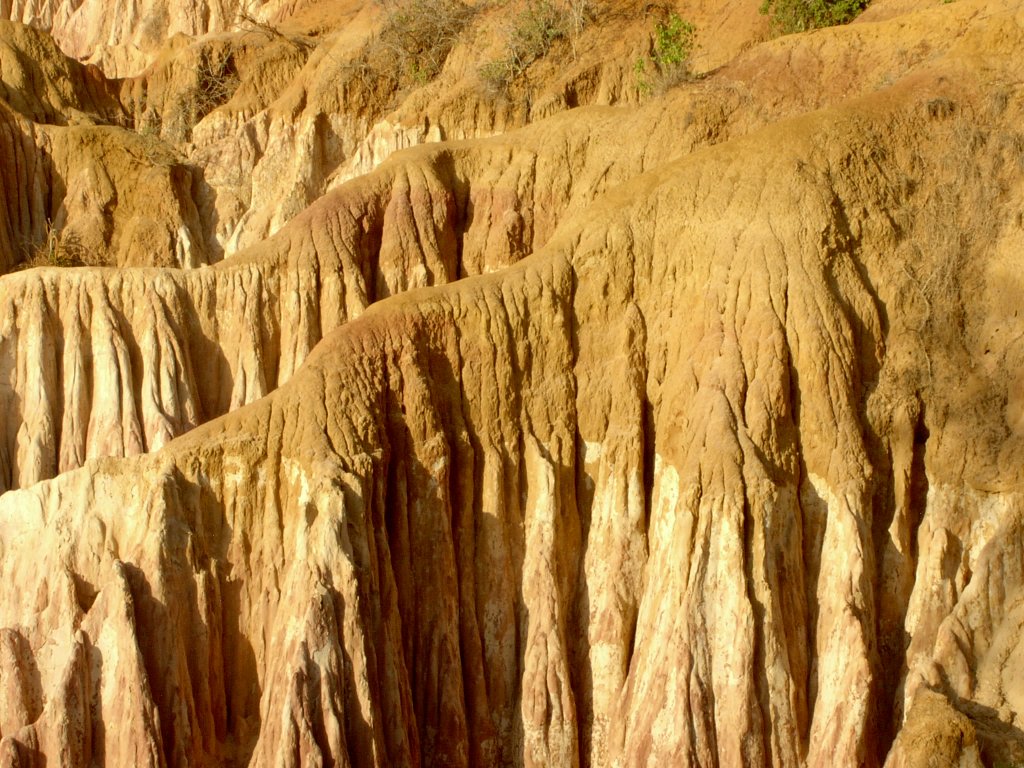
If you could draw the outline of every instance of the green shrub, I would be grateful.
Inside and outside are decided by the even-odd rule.
[[[648,56],[639,57],[634,63],[634,75],[638,90],[643,97],[656,90],[664,90],[689,77],[689,63],[696,37],[696,27],[673,11],[665,21],[655,24],[653,53]]]
[[[654,87],[648,68],[648,61],[647,57],[638,57],[634,63],[634,77],[639,92],[641,96],[647,96],[653,91]]]
[[[655,52],[654,59],[660,69],[667,70],[674,68],[685,67],[688,62],[692,50],[696,32],[695,26],[691,23],[682,19],[678,14],[672,12],[666,22],[657,24],[655,30]]]
[[[781,34],[786,34],[848,23],[858,16],[867,6],[867,0],[763,0],[759,12],[771,16],[771,25],[774,31]]]

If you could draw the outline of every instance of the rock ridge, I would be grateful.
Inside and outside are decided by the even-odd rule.
[[[639,109],[599,107],[557,116],[505,137],[412,148],[342,186],[265,241],[216,266],[190,270],[39,270],[5,276],[0,358],[7,371],[7,441],[0,444],[11,478],[0,503],[0,765],[46,764],[452,766],[860,766],[991,765],[1024,758],[1019,663],[1024,552],[1021,275],[1024,145],[1021,78],[1024,13],[1010,0],[961,0],[954,4],[763,44],[713,77]],[[824,97],[785,80],[748,102],[734,73],[799,56],[857,76]],[[75,417],[67,383],[103,375],[125,399]],[[63,450],[54,415],[91,423],[75,459],[55,479],[39,482]],[[881,54],[898,29],[920,25],[944,41],[939,53]],[[91,368],[73,359],[82,339],[113,341]],[[90,437],[122,436],[114,454],[164,447],[146,455],[104,459]],[[57,369],[54,399],[25,406]],[[842,66],[824,55],[831,44],[860,53]],[[705,103],[681,133],[679,111]],[[876,89],[871,81],[895,70],[900,78]],[[242,329],[217,315],[247,313]],[[623,124],[642,135],[643,141],[623,142]],[[141,349],[161,362],[136,366]]]

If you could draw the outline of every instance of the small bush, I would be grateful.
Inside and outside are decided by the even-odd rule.
[[[478,74],[485,90],[493,94],[499,94],[505,92],[514,77],[514,73],[507,60],[501,59],[488,62],[479,67]]]
[[[228,102],[240,86],[240,78],[235,68],[233,57],[229,54],[217,55],[211,51],[201,57],[198,64],[196,87],[192,99],[192,119],[193,125],[218,107]]]
[[[532,64],[546,56],[557,41],[567,40],[572,44],[574,57],[576,42],[582,30],[593,18],[593,10],[590,0],[568,0],[564,3],[556,3],[552,0],[527,0],[525,7],[516,15],[506,33],[505,54],[502,58],[486,63],[478,70],[481,80],[489,90],[496,92],[505,91],[512,82],[523,75]]]
[[[16,269],[28,269],[38,267],[58,267],[101,266],[102,261],[93,257],[91,253],[83,246],[74,232],[59,229],[50,222],[47,223],[43,239],[39,242],[26,242],[23,246],[24,257]]]
[[[848,23],[858,16],[867,6],[867,0],[763,0],[759,10],[763,14],[770,16],[772,29],[781,35]]]
[[[657,24],[655,30],[655,61],[659,68],[666,70],[673,68],[685,67],[692,51],[696,30],[695,26],[691,23],[682,19],[678,14],[672,12],[666,22]]]
[[[404,2],[392,1],[388,6],[387,17],[377,42],[381,50],[375,58],[384,66],[392,68],[390,73],[400,86],[417,85],[429,82],[439,74],[449,54],[474,14],[474,10],[458,0],[408,0]]]
[[[696,37],[696,27],[673,12],[669,16],[666,21],[657,23],[654,30],[653,54],[638,58],[634,64],[634,75],[640,95],[648,95],[656,89],[663,90],[689,77],[689,63]]]
[[[150,105],[142,114],[136,122],[136,129],[139,134],[145,137],[160,139],[162,132],[162,118],[158,110]]]
[[[584,28],[596,18],[597,12],[594,2],[590,0],[567,0],[567,22],[569,29],[569,38],[572,45],[573,59],[578,58],[577,43]]]
[[[198,55],[192,87],[177,95],[174,105],[159,111],[151,106],[146,108],[137,124],[139,132],[148,135],[158,135],[173,143],[180,144],[191,140],[193,128],[204,118],[216,109],[229,101],[240,86],[241,80],[236,70],[233,55],[227,51],[204,50]]]
[[[550,0],[530,0],[526,8],[517,15],[508,40],[508,55],[514,66],[519,72],[524,71],[530,64],[546,55],[555,41],[567,36],[568,24],[563,12]]]
[[[648,57],[638,57],[634,63],[634,76],[638,91],[641,96],[648,96],[654,89],[654,85],[651,74],[648,68]]]

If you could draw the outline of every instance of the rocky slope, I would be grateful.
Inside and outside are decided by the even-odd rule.
[[[267,239],[214,266],[197,269],[40,269],[0,277],[0,491],[0,540],[0,765],[670,766],[1011,765],[1024,759],[1021,664],[1024,587],[1024,321],[1019,316],[1024,198],[1024,9],[1011,0],[961,0],[940,6],[881,2],[854,25],[754,44],[708,76],[636,106],[573,108],[501,136],[417,147],[341,184]],[[7,211],[25,210],[20,187],[5,184]],[[30,138],[4,149],[33,158]],[[7,123],[23,131],[29,118],[11,111]],[[7,213],[7,233],[25,221]]]
[[[165,38],[180,34],[191,36],[220,32],[230,28],[238,21],[240,12],[245,11],[257,17],[274,16],[274,4],[255,0],[246,4],[236,0],[212,2],[167,2],[150,0],[112,5],[94,0],[83,2],[68,2],[64,0],[6,0],[0,7],[0,17],[48,31],[67,55],[80,59],[87,59],[115,75],[133,74],[146,66]]]
[[[203,223],[195,202],[204,186],[201,170],[186,164],[168,147],[119,127],[129,117],[119,100],[117,86],[93,67],[84,67],[61,56],[49,38],[30,28],[0,21],[0,138],[1,173],[4,216],[0,220],[0,273],[42,253],[42,263],[55,261],[57,245],[71,257],[86,256],[92,262],[127,265],[196,266],[211,260]]]
[[[203,261],[217,260],[265,239],[329,190],[376,167],[395,150],[425,142],[493,135],[582,104],[612,104],[638,96],[631,71],[635,58],[649,47],[651,21],[667,13],[635,3],[577,3],[587,23],[568,27],[509,94],[493,93],[482,78],[480,65],[507,56],[508,28],[522,23],[518,6],[482,5],[469,9],[459,36],[430,38],[446,51],[435,77],[412,76],[397,63],[394,49],[408,32],[395,6],[350,0],[222,12],[235,21],[213,25],[217,34],[172,36],[146,54],[147,66],[125,80],[106,81],[93,69],[59,58],[52,41],[11,25],[10,35],[15,41],[7,98],[23,115],[37,122],[61,122],[69,109],[83,120],[132,127],[150,140],[159,138],[189,166],[203,173],[193,197],[201,220]],[[765,30],[751,7],[699,9],[697,19],[734,25],[694,55],[697,72],[719,65]],[[99,89],[117,96],[110,111],[95,109],[84,119],[77,103]],[[58,94],[37,106],[35,61],[46,62],[46,91]],[[418,0],[427,13],[443,7],[446,0]],[[102,21],[97,8],[78,9]]]

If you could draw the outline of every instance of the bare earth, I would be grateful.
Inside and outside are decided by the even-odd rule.
[[[124,11],[95,0],[0,1],[0,109],[0,317],[0,768],[123,766],[579,767],[782,766],[992,767],[1024,765],[1024,11],[1021,0],[878,0],[851,25],[773,38],[755,0],[707,0],[677,9],[698,27],[692,79],[645,95],[632,69],[664,8],[624,0],[602,3],[576,38],[561,41],[503,96],[482,86],[478,66],[498,55],[515,5],[481,3],[434,80],[394,84],[374,74],[386,8],[361,0],[270,2],[241,24],[237,1],[159,0]]]

